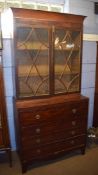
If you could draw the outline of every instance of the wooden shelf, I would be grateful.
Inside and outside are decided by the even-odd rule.
[[[39,42],[29,42],[21,41],[23,42],[18,42],[16,47],[18,51],[19,49],[20,51],[23,50],[41,50],[43,51],[46,50],[44,51],[49,50],[49,46],[48,43],[44,43],[43,41],[43,43]],[[75,51],[76,52],[80,50],[80,47],[76,47],[76,46],[73,48],[68,48],[65,46],[61,46],[63,47],[58,48],[60,47],[54,47],[54,50],[57,51],[65,52],[66,51],[73,51],[74,52]]]

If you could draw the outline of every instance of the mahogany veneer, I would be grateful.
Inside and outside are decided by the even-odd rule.
[[[83,154],[85,152],[86,140],[87,121],[88,109],[88,98],[84,97],[80,95],[81,89],[81,76],[82,54],[83,21],[85,17],[84,16],[41,11],[12,8],[13,18],[14,23],[13,52],[13,60],[15,67],[13,73],[14,77],[15,93],[14,101],[15,109],[15,122],[16,132],[17,148],[21,162],[22,168],[22,172],[26,172],[27,167],[33,162],[39,162],[43,160],[48,160],[65,154],[66,152],[71,151],[76,149],[80,149]]]

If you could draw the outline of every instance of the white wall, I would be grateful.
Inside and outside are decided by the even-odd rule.
[[[92,126],[93,118],[93,110],[94,100],[95,84],[95,77],[96,61],[96,42],[90,42],[84,41],[83,44],[83,57],[82,72],[82,78],[81,93],[86,96],[89,97],[89,107],[88,122],[88,127],[91,127]]]
[[[81,89],[81,93],[86,96],[89,97],[89,106],[88,123],[88,127],[90,127],[92,126],[93,118],[93,111],[94,101],[95,83],[95,79],[96,61],[96,42],[84,41],[83,42],[83,56],[82,73],[82,80]],[[65,12],[75,14],[87,16],[86,17],[84,21],[84,30],[83,28],[84,33],[89,34],[97,34],[98,32],[98,26],[97,19],[98,21],[98,16],[94,14],[94,1],[86,0],[66,0],[66,3],[68,8],[65,7]]]
[[[12,64],[11,46],[11,44],[10,39],[3,39],[3,51],[2,55],[3,65],[5,85],[5,92],[7,107],[8,120],[10,135],[12,149],[14,150],[16,149],[15,136],[14,121],[13,106],[13,89],[12,74],[13,65]]]
[[[95,77],[96,57],[96,42],[84,41],[83,44],[83,57],[82,74],[82,78],[81,93],[84,95],[88,96],[90,100],[89,105],[88,125],[88,127],[92,126],[93,114],[93,110],[95,83]],[[4,75],[5,83],[6,99],[7,103],[8,119],[10,134],[12,149],[14,150],[16,149],[15,138],[14,123],[13,104],[13,91],[12,74],[13,64],[12,66],[12,61],[10,40],[8,39],[4,39],[3,44],[3,59]],[[98,23],[97,24],[98,18],[95,14],[94,16],[94,4],[92,1],[86,0],[66,0],[64,11],[67,12],[77,14],[86,15],[87,17],[84,22],[84,32],[87,33],[98,33],[97,29]]]

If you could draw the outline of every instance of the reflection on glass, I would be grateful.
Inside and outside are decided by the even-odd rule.
[[[55,59],[55,94],[62,93],[75,92],[79,91],[80,72],[80,54],[81,36],[79,31],[71,31],[63,29],[57,29],[55,30],[55,34],[54,47],[55,47],[54,51]]]
[[[24,23],[22,24],[19,23],[17,26],[16,35],[16,54],[15,52],[17,64],[16,65],[16,69],[18,77],[17,81],[18,83],[17,90],[18,88],[18,97],[33,97],[54,94],[65,93],[74,92],[78,92],[80,88],[79,86],[80,82],[80,59],[81,35],[80,31],[75,31],[62,28],[57,28],[54,30],[54,34],[52,34],[53,31],[47,28],[34,26],[31,24],[27,26],[26,27]],[[52,62],[51,59],[55,59]],[[51,87],[49,86],[54,86],[53,85],[55,86],[50,88]],[[54,71],[53,70],[53,65],[54,67]],[[50,89],[51,89],[52,92],[50,92]],[[53,43],[51,42],[54,41]],[[51,56],[53,55],[54,57]]]

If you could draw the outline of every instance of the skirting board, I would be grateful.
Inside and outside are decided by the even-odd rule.
[[[94,34],[83,34],[83,40],[90,41],[98,41],[98,35]]]

